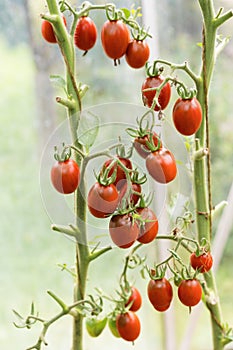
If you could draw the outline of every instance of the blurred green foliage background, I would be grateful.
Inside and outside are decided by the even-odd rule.
[[[72,299],[72,278],[57,267],[58,262],[72,266],[74,262],[75,247],[72,241],[50,230],[50,220],[43,206],[40,190],[41,157],[48,137],[65,117],[65,112],[54,104],[57,91],[50,86],[49,74],[63,74],[63,65],[57,47],[45,44],[40,35],[40,13],[46,11],[44,1],[31,2],[24,0],[3,0],[1,4],[0,31],[0,118],[1,122],[0,133],[1,150],[0,157],[1,166],[0,177],[1,188],[0,245],[0,299],[0,348],[6,350],[23,350],[35,341],[40,328],[36,326],[31,330],[20,331],[13,326],[14,316],[11,309],[15,309],[25,315],[29,312],[31,300],[35,301],[41,315],[48,317],[58,311],[57,307],[46,294],[46,290],[51,289],[68,302]],[[227,197],[233,179],[232,134],[233,119],[232,78],[233,45],[231,41],[219,58],[215,71],[210,97],[213,191],[213,202],[216,204]],[[108,102],[121,102],[141,104],[140,88],[146,74],[143,70],[135,71],[127,67],[123,59],[119,68],[114,68],[112,62],[104,56],[99,39],[95,49],[84,58],[79,51],[77,57],[79,68],[78,78],[91,87],[84,101],[85,107]],[[193,67],[199,69],[201,51],[197,44],[201,39],[201,19],[197,1],[171,0],[155,1],[157,11],[159,52],[161,57],[178,63],[188,60]],[[124,252],[115,251],[100,259],[91,270],[88,284],[89,292],[100,284],[102,288],[110,291],[115,288],[121,267]],[[232,248],[233,240],[231,236],[225,250],[217,276],[225,320],[233,324],[232,309],[233,305],[232,296],[233,279],[232,268]],[[142,339],[136,342],[135,349],[161,349],[163,345],[163,328],[159,322],[161,317],[152,310],[146,300],[144,311],[140,311],[143,326]],[[49,349],[66,350],[70,347],[71,329],[71,320],[66,318],[53,327],[48,334]],[[196,330],[192,350],[210,350],[210,330],[208,313],[204,312]],[[94,341],[88,338],[86,349],[91,349],[94,345],[96,349],[106,348],[106,344],[110,344],[111,349],[129,349],[132,344],[126,344],[120,340],[114,340],[107,330],[100,338]],[[179,320],[176,325],[178,340],[182,338],[182,331],[188,318],[188,311],[177,303],[176,314]],[[114,1],[119,6],[140,5],[140,1],[123,1]],[[229,22],[223,28],[223,35],[232,35],[233,24]],[[105,16],[94,13],[94,17],[99,29]],[[233,2],[217,0],[216,6],[232,7]],[[145,297],[146,284],[137,276],[137,281]],[[165,113],[170,118],[171,106]],[[173,94],[172,101],[176,100],[176,94]],[[105,279],[101,279],[104,271]],[[214,228],[219,223],[217,219]]]

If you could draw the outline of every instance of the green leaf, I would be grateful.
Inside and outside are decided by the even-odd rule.
[[[92,113],[88,111],[85,111],[81,113],[79,126],[77,132],[78,141],[87,148],[87,152],[89,149],[94,143],[98,134],[99,128],[99,120],[98,116],[97,116]]]
[[[63,89],[66,90],[66,82],[63,77],[62,77],[59,75],[50,75],[50,79],[51,83],[55,86]]]
[[[129,9],[125,8],[121,8],[121,9],[124,14],[126,19],[128,19],[130,17],[131,13]]]

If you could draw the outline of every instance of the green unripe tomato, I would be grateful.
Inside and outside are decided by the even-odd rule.
[[[108,319],[108,325],[110,330],[113,335],[114,336],[118,338],[120,338],[120,335],[117,328],[116,323],[116,318],[112,317]]]
[[[92,337],[97,337],[101,334],[105,327],[107,322],[107,318],[99,319],[95,317],[91,317],[86,319],[86,327],[88,334]]]

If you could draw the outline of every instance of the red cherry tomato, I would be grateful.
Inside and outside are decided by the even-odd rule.
[[[43,37],[47,42],[52,43],[57,43],[57,41],[53,28],[52,24],[48,21],[46,20],[42,20],[41,28],[41,32]],[[63,14],[62,17],[65,25],[67,24],[66,21],[66,19]]]
[[[80,18],[79,19],[77,23],[74,35],[74,42],[77,47],[85,52],[91,49],[95,44],[97,37],[97,29],[95,24],[92,19],[86,16]]]
[[[139,319],[137,315],[132,311],[128,311],[128,312],[121,314],[117,315],[116,320],[117,328],[120,335],[124,340],[133,342],[137,339],[140,334],[141,327]]]
[[[156,310],[161,312],[166,311],[169,307],[173,297],[173,292],[172,287],[169,281],[165,278],[166,277],[160,279],[154,280],[150,280],[148,286],[147,291],[148,297],[151,303]]]
[[[125,56],[127,62],[130,67],[134,68],[139,68],[143,67],[148,60],[149,59],[150,51],[148,44],[144,41],[133,39],[135,40],[130,41],[127,48]]]
[[[133,244],[136,240],[139,234],[139,228],[136,222],[135,222],[130,214],[119,214],[111,217],[109,224],[109,230],[112,241],[119,247],[122,248],[128,248],[133,245]]]
[[[136,287],[132,287],[131,290],[131,294],[126,304],[125,303],[126,308],[129,304],[133,303],[132,304],[129,310],[135,312],[139,310],[142,304],[142,298],[140,293]]]
[[[142,220],[145,220],[145,223],[140,225],[140,232],[138,237],[137,240],[141,243],[147,244],[154,240],[157,235],[158,231],[158,222],[157,218],[155,214],[150,208],[146,207],[144,208],[139,208],[137,209],[137,213],[141,216]]]
[[[102,185],[98,182],[96,182],[91,188],[88,194],[88,196],[87,201],[89,210],[93,216],[97,217],[98,218],[105,218],[114,212],[117,207],[118,203],[118,192],[114,184],[111,184],[106,186]]]
[[[147,77],[142,86],[142,94],[142,98],[144,105],[150,108],[152,106],[153,100],[156,94],[156,90],[147,91],[143,91],[144,89],[159,87],[162,83],[164,81],[164,77],[160,75],[156,76],[150,77]],[[169,83],[166,83],[162,89],[159,95],[158,100],[160,107],[157,104],[154,109],[155,111],[164,110],[168,104],[170,100],[171,92],[171,87]]]
[[[141,185],[136,183],[131,183],[131,190],[136,193],[133,193],[131,194],[129,200],[129,201],[132,205],[136,205],[140,197],[140,194],[142,190]],[[123,187],[119,190],[119,203],[121,202],[123,198],[126,193],[127,189],[127,183],[125,183]]]
[[[157,182],[162,183],[168,183],[172,181],[176,177],[177,171],[176,162],[173,154],[168,149],[162,148],[159,150],[151,153],[147,156],[146,161],[146,166],[149,173]]]
[[[188,280],[182,280],[178,288],[178,296],[181,302],[185,305],[191,307],[196,305],[200,302],[202,295],[202,288],[199,281],[196,279],[190,279]]]
[[[198,256],[197,256],[195,252],[190,255],[190,263],[194,270],[199,270],[199,272],[203,273],[208,272],[211,268],[213,264],[213,258],[210,252],[205,252],[202,254]]]
[[[103,48],[107,56],[111,58],[115,61],[121,58],[125,53],[127,49],[129,41],[130,41],[130,36],[129,31],[126,25],[120,20],[115,20],[111,21],[107,20],[104,24],[101,31],[101,39]]]
[[[142,137],[136,137],[134,140],[134,147],[135,149],[142,158],[145,158],[151,153],[147,145],[147,143],[149,140],[150,135],[146,135]],[[154,133],[153,131],[152,140],[153,142],[155,147],[157,147],[162,148],[162,144],[161,140],[155,131]]]
[[[60,162],[56,162],[53,166],[51,170],[51,181],[55,189],[59,192],[65,194],[69,194],[74,192],[77,188],[79,184],[80,180],[80,170],[78,165],[74,160],[70,159],[68,159],[68,160]]]
[[[119,191],[126,183],[126,175],[124,171],[119,164],[113,165],[109,172],[109,177],[112,175],[116,168],[116,178],[114,182],[114,183]],[[132,169],[132,164],[129,158],[118,157],[122,164],[128,169]],[[104,163],[104,167],[108,167],[112,162],[114,160],[110,159]]]
[[[177,131],[186,136],[192,135],[197,132],[201,124],[202,120],[202,109],[200,104],[198,100],[194,97],[190,99],[184,99],[180,98],[176,101],[174,106],[173,109],[173,121]]]

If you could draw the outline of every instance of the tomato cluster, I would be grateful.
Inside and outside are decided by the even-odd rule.
[[[162,142],[159,136],[155,132],[148,130],[141,131],[137,130],[138,134],[135,138],[133,143],[135,149],[141,157],[145,159],[146,165],[147,170],[153,179],[160,183],[165,184],[170,182],[174,180],[177,174],[177,170],[175,158],[172,152],[163,146]]]
[[[128,158],[118,157],[115,159],[110,159],[105,162],[102,167],[97,182],[89,189],[87,202],[90,213],[97,218],[105,218],[110,217],[109,224],[109,234],[114,244],[123,249],[128,248],[133,245],[135,241],[146,244],[151,242],[155,239],[158,232],[158,221],[156,216],[152,209],[141,203],[140,199],[142,194],[142,190],[141,185],[134,176],[130,177],[130,183],[127,179],[134,170],[131,162]],[[103,174],[105,174],[105,180],[103,180]]]
[[[195,91],[191,90],[189,93],[180,86],[177,90],[180,96],[175,103],[173,107],[172,116],[174,125],[178,132],[185,136],[189,136],[195,134],[201,126],[202,118],[202,110],[201,106],[199,102],[195,96]],[[141,88],[142,98],[144,105],[156,111],[162,111],[166,108],[169,103],[171,96],[171,86],[169,82],[165,80],[160,71],[154,67],[153,71],[154,72],[150,73],[150,68],[147,69],[147,73],[148,75],[143,83]],[[159,90],[159,94],[157,97],[157,90]]]
[[[143,67],[149,59],[150,51],[149,47],[145,40],[145,34],[142,40],[138,34],[136,38],[131,39],[128,27],[121,19],[116,19],[112,20],[107,20],[103,25],[101,29],[101,41],[104,52],[110,58],[114,60],[115,66],[124,55],[126,60],[126,61],[130,67],[137,69]],[[93,48],[97,40],[97,28],[94,22],[88,15],[79,17],[74,32],[74,43],[77,48],[84,51],[84,55],[91,49]],[[51,23],[43,19],[41,29],[42,35],[47,42],[52,43],[58,43]],[[66,27],[66,19],[62,14],[62,16]]]

